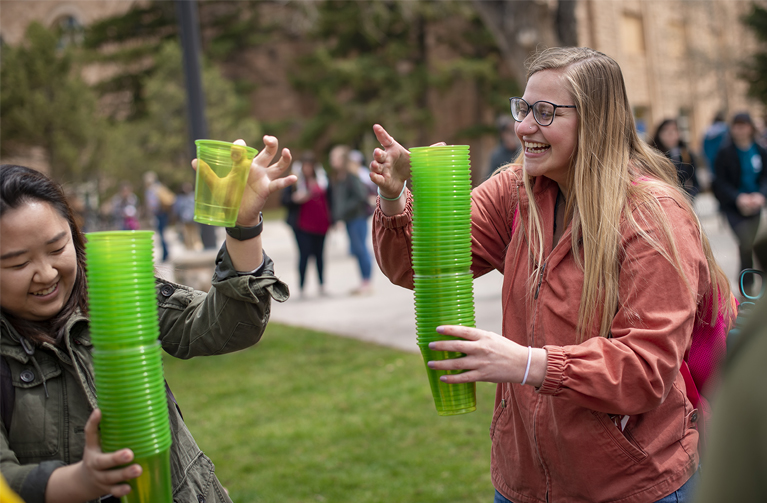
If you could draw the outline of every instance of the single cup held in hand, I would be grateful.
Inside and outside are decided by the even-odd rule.
[[[251,163],[258,151],[254,148],[216,140],[196,140],[197,152],[197,160],[194,220],[200,223],[228,227],[235,226]]]

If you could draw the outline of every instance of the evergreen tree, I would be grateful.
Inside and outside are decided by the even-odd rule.
[[[305,124],[301,139],[302,145],[345,143],[361,147],[369,133],[371,124],[381,121],[398,133],[398,139],[406,143],[422,143],[426,132],[432,125],[429,96],[430,90],[445,90],[461,79],[472,80],[488,103],[497,103],[498,110],[505,106],[499,90],[501,77],[498,72],[500,56],[491,37],[471,8],[458,2],[358,1],[324,1],[318,5],[318,18],[309,38],[317,48],[310,54],[298,59],[292,74],[294,85],[299,91],[312,96],[317,108]],[[462,18],[470,29],[463,31],[463,38],[452,31],[449,40],[458,56],[448,60],[430,60],[426,39],[429,28],[452,18]]]
[[[187,119],[181,51],[178,42],[168,40],[155,52],[154,71],[144,84],[146,109],[142,117],[131,121],[116,122],[110,130],[108,162],[118,177],[140,184],[142,174],[150,170],[155,171],[163,182],[175,187],[185,180],[193,181],[194,173],[189,164]],[[249,117],[248,102],[237,95],[231,82],[222,77],[216,67],[204,61],[202,77],[206,103],[206,114],[210,137],[231,141],[242,138],[251,146],[261,149],[261,128],[257,121]]]
[[[49,162],[52,176],[61,182],[85,180],[100,164],[103,143],[102,120],[97,113],[97,101],[94,94],[79,76],[70,47],[58,48],[58,33],[46,29],[38,23],[32,23],[27,29],[24,40],[18,47],[4,46],[2,52],[2,67],[0,71],[0,107],[2,111],[2,120],[0,124],[0,148],[5,157],[32,147],[42,147]]]
[[[743,18],[744,24],[752,30],[760,44],[760,49],[752,55],[744,65],[742,76],[749,84],[749,89],[748,94],[767,106],[767,8],[754,3],[751,12]]]

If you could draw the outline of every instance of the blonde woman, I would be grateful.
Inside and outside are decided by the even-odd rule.
[[[442,377],[447,382],[488,381],[498,383],[495,410],[492,422],[492,476],[497,502],[578,501],[664,502],[689,500],[699,462],[696,417],[680,371],[695,325],[712,322],[730,296],[728,283],[713,258],[708,242],[690,205],[678,185],[673,164],[638,138],[620,68],[611,58],[587,48],[553,48],[538,54],[530,64],[524,96],[511,99],[511,111],[523,150],[515,163],[502,169],[472,192],[472,269],[476,277],[495,269],[503,273],[503,335],[466,327],[442,326],[437,331],[466,339],[432,343],[433,349],[463,352],[464,358],[428,363],[434,369],[465,369],[464,373]],[[395,283],[412,289],[413,281],[409,258],[413,196],[403,188],[409,173],[408,152],[378,124],[373,128],[383,148],[375,150],[370,176],[381,193],[374,219],[374,247],[381,270]]]

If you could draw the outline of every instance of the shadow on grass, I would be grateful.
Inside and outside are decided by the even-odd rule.
[[[259,345],[234,354],[185,361],[164,357],[165,375],[179,403],[187,423],[201,448],[216,464],[216,472],[235,502],[353,502],[357,503],[390,502],[490,502],[494,492],[490,480],[490,443],[488,431],[492,413],[495,386],[487,383],[477,384],[477,412],[445,417],[437,416],[421,356],[329,334],[271,323]]]

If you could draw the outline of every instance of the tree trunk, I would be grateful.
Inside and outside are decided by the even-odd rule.
[[[559,45],[575,45],[577,41],[575,18],[576,0],[473,0],[473,4],[485,24],[493,36],[516,79],[520,84],[524,84],[526,73],[525,62],[531,54],[538,50]]]

